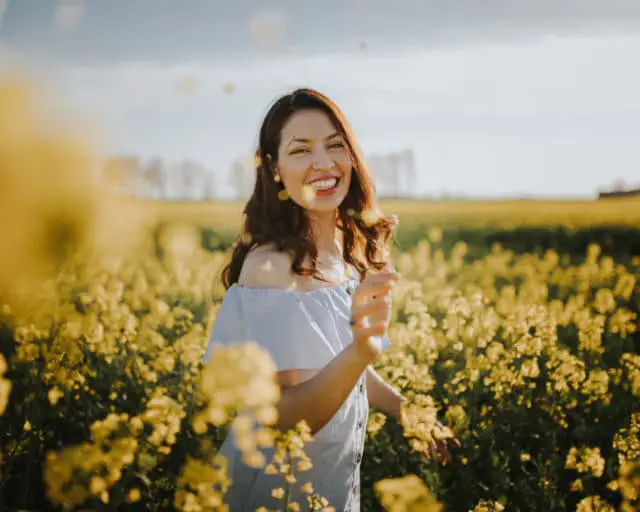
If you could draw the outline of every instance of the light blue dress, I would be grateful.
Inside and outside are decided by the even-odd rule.
[[[297,369],[319,369],[326,365],[353,341],[350,324],[351,296],[358,283],[357,277],[353,277],[342,283],[309,291],[295,291],[271,288],[251,288],[235,284],[227,290],[217,315],[204,358],[207,363],[216,346],[232,344],[249,340],[254,341],[270,353],[278,371]],[[290,486],[290,500],[298,503],[302,510],[309,510],[305,493],[299,487],[310,480],[316,493],[325,498],[336,511],[360,511],[360,472],[369,408],[364,371],[350,394],[335,415],[304,448],[313,465],[312,469],[298,473],[298,481]],[[282,501],[275,500],[271,495],[272,489],[286,486],[281,476],[264,474],[264,469],[254,469],[244,464],[239,449],[234,445],[233,428],[223,444],[220,453],[227,457],[232,486],[225,496],[231,512],[254,511],[262,505],[270,509],[282,508]],[[264,453],[268,463],[273,453],[273,449],[265,449]],[[389,338],[385,335],[382,340],[383,349],[389,346]]]

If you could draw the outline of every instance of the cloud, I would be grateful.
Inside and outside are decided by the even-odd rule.
[[[3,16],[8,6],[9,0],[0,0],[0,26],[1,28],[3,17]]]
[[[383,129],[398,133],[419,129],[433,133],[480,133],[484,130],[506,133],[516,124],[527,127],[527,134],[541,134],[550,130],[557,134],[598,133],[602,136],[638,133],[640,129],[640,72],[629,64],[640,51],[640,36],[619,36],[607,38],[548,38],[535,44],[474,46],[455,50],[446,48],[390,57],[364,59],[351,56],[324,56],[260,61],[249,64],[239,61],[166,65],[152,62],[101,67],[86,67],[60,73],[60,90],[82,107],[95,106],[102,111],[148,122],[153,126],[171,119],[188,120],[191,126],[228,124],[227,130],[252,135],[269,104],[282,93],[299,86],[311,86],[325,92],[342,106],[348,116],[364,133]]]
[[[127,61],[150,60],[167,63],[188,60],[223,60],[231,58],[264,58],[265,47],[272,52],[290,48],[301,55],[363,52],[381,54],[403,53],[417,47],[426,48],[530,40],[551,35],[619,34],[640,31],[640,3],[636,0],[403,0],[363,0],[326,0],[322,3],[274,0],[247,0],[235,2],[224,0],[192,0],[188,3],[171,0],[85,0],[84,17],[62,38],[51,25],[56,13],[46,14],[51,5],[38,0],[11,2],[0,37],[28,55],[66,63],[115,63]]]

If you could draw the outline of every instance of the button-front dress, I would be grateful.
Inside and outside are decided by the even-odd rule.
[[[342,283],[308,291],[245,287],[237,284],[231,286],[226,292],[217,315],[204,358],[206,363],[217,346],[229,346],[240,342],[255,341],[270,354],[278,371],[301,369],[317,370],[324,367],[351,343],[353,338],[349,321],[351,310],[351,297],[358,282],[357,277],[352,277]],[[315,493],[325,498],[336,511],[360,511],[360,468],[363,452],[369,408],[364,371],[347,398],[333,417],[303,449],[312,462],[312,468],[298,474],[298,481],[289,487],[290,500],[298,503],[302,510],[308,510],[307,495],[300,487],[305,483],[311,481]],[[227,458],[232,485],[225,497],[231,512],[254,511],[263,506],[271,510],[282,506],[282,501],[272,497],[272,490],[285,485],[282,475],[266,475],[264,469],[251,468],[242,461],[242,454],[235,444],[232,427],[219,452]],[[273,454],[274,448],[262,449],[268,463]],[[382,339],[383,348],[389,347],[389,340],[386,334]]]

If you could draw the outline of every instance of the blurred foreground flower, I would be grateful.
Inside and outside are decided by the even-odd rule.
[[[378,495],[383,508],[389,512],[440,512],[444,510],[443,506],[433,497],[424,483],[417,475],[409,475],[402,478],[385,479],[377,482],[374,486],[375,490]]]
[[[127,427],[128,416],[124,414],[109,414],[104,420],[94,422],[91,427],[93,439],[89,442],[66,448],[58,452],[49,452],[45,460],[43,477],[46,487],[47,495],[52,502],[66,510],[70,510],[80,505],[93,496],[98,497],[102,503],[109,504],[109,490],[121,477],[125,467],[134,463],[136,451],[140,444],[128,431],[113,439],[115,433]]]
[[[269,355],[256,344],[251,342],[231,347],[220,347],[215,350],[210,361],[203,369],[199,390],[203,397],[207,399],[208,407],[205,413],[197,419],[219,426],[225,423],[234,410],[250,409],[257,411],[258,420],[266,424],[273,424],[275,420],[274,404],[279,400],[279,390],[275,377],[275,367]]]
[[[4,373],[7,371],[7,365],[4,356],[0,353],[0,416],[4,413],[8,402],[11,389],[11,382],[7,379],[3,378]]]
[[[37,87],[23,79],[4,75],[0,80],[0,197],[0,240],[4,249],[0,252],[0,296],[20,290],[20,295],[28,295],[29,285],[37,285],[54,274],[73,258],[92,250],[103,251],[122,247],[136,238],[134,234],[142,224],[143,217],[134,212],[134,205],[118,198],[99,182],[101,161],[94,156],[86,135],[62,131],[63,120],[47,118],[45,106],[36,97]]]
[[[232,347],[220,347],[215,350],[209,363],[203,368],[199,389],[201,397],[205,402],[205,408],[194,417],[193,426],[196,433],[205,433],[209,424],[218,427],[227,423],[235,414],[240,413],[235,425],[238,444],[244,455],[245,461],[250,465],[261,468],[264,464],[264,459],[258,448],[272,444],[269,431],[255,424],[256,421],[265,426],[274,425],[277,418],[276,404],[280,397],[280,393],[275,376],[275,366],[268,353],[264,351],[255,343],[250,342]]]

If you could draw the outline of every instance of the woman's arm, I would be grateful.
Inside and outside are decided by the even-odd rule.
[[[401,404],[407,400],[402,394],[397,391],[380,376],[370,364],[366,370],[367,392],[370,404],[399,421],[400,421]]]
[[[387,323],[382,321],[363,326],[363,320],[371,315],[387,309],[387,299],[391,286],[389,282],[398,278],[395,274],[381,273],[368,276],[353,293],[352,320],[353,342],[312,378],[303,382],[299,381],[297,370],[278,372],[278,380],[281,390],[281,397],[277,405],[278,417],[275,427],[282,431],[287,431],[295,427],[301,420],[305,420],[314,434],[325,426],[340,408],[351,392],[364,371],[377,357],[380,350],[370,344],[370,338],[381,336],[386,331]],[[253,251],[246,257],[239,281],[246,286],[251,287],[295,288],[295,280],[291,277],[289,256],[282,253],[276,253],[267,249]]]
[[[301,383],[297,383],[285,387],[281,384],[282,391],[280,400],[277,405],[278,419],[275,426],[282,431],[286,431],[295,427],[298,422],[303,419],[307,422],[313,435],[326,425],[339,409],[351,392],[360,377],[371,361],[369,357],[365,355],[354,345],[349,345],[325,367],[312,378]]]

